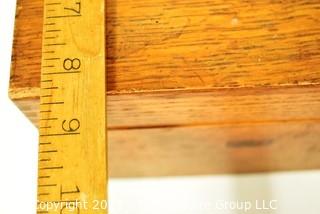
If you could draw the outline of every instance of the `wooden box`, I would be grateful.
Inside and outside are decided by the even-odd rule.
[[[107,48],[107,105],[108,122],[110,175],[114,177],[137,176],[161,176],[253,172],[283,170],[314,169],[320,167],[320,3],[316,0],[286,1],[276,1],[262,0],[258,1],[230,0],[205,1],[201,0],[155,0],[151,1],[133,0],[126,1],[107,0],[106,38]],[[39,0],[18,0],[15,29],[10,88],[10,97],[25,114],[37,125],[38,116],[43,2]]]

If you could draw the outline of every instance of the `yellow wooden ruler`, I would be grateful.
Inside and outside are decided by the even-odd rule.
[[[104,0],[44,0],[44,7],[43,38],[41,80],[40,115],[39,127],[40,133],[38,183],[38,206],[37,213],[107,213],[107,164],[105,90],[105,27]]]

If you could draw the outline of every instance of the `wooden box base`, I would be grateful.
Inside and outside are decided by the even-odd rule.
[[[221,173],[238,173],[283,170],[314,169],[320,167],[320,28],[319,24],[320,10],[320,1],[305,1],[271,2],[267,0],[252,2],[238,0],[222,1],[181,1],[159,0],[150,2],[144,1],[117,1],[107,0],[106,40],[107,44],[107,77],[109,153],[109,165],[110,175],[114,177],[187,175]],[[35,125],[38,119],[42,22],[42,0],[18,0],[10,85],[10,97]]]

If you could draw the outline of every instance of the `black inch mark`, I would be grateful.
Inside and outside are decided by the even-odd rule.
[[[53,39],[59,38],[58,37],[58,35],[54,36],[45,37],[46,40]]]
[[[49,176],[39,176],[38,179],[49,179],[51,177]]]
[[[82,15],[60,15],[56,16],[48,16],[46,17],[47,19],[60,18],[75,17],[79,17]]]
[[[73,74],[82,72],[80,71],[69,71],[67,72],[56,72],[44,73],[41,75],[53,75],[68,74]]]
[[[62,3],[60,2],[56,2],[52,3],[47,3],[46,5],[50,6],[51,5],[60,5]]]
[[[50,126],[47,126],[43,127],[39,127],[39,129],[47,129],[52,127]]]
[[[64,195],[72,194],[76,194],[80,193],[80,189],[77,184],[75,187],[75,190],[73,190],[69,191],[71,190],[65,191],[63,189],[61,184],[60,189],[60,197],[61,201]]]
[[[43,162],[51,161],[51,159],[49,158],[45,159],[41,159],[38,161]]]
[[[54,95],[43,95],[40,97],[45,98],[52,97]]]
[[[52,111],[50,110],[41,110],[40,113],[50,113]]]
[[[68,124],[66,119],[62,123],[62,127],[63,131],[70,133],[71,132],[77,132],[75,131],[79,130],[80,126],[80,121],[77,119],[73,119],[69,121],[68,122]],[[69,126],[64,125],[67,123],[68,125]]]
[[[50,145],[51,143],[52,142],[48,142],[44,143],[38,143],[41,145]]]
[[[45,82],[52,82],[54,80],[44,80],[40,81],[44,83]]]
[[[75,58],[71,59],[72,58],[66,58],[63,62],[63,68],[68,71],[72,70],[76,70],[80,69],[81,65],[81,60],[79,58]]]
[[[76,2],[75,5],[76,8],[72,7],[74,8],[68,7],[64,7],[64,10],[66,10],[76,13],[76,14],[81,16],[81,2],[79,1],[80,2]]]
[[[63,136],[74,135],[78,135],[81,133],[79,132],[75,133],[58,133],[46,134],[40,135],[40,137],[44,137],[57,136]]]
[[[43,103],[39,104],[43,106],[44,105],[60,105],[65,103],[61,101],[59,102],[51,102]]]
[[[56,60],[60,60],[60,58],[46,58],[43,60],[47,61]]]
[[[44,32],[60,32],[62,30],[58,29],[55,29],[51,30],[47,30]]]
[[[43,45],[45,46],[63,46],[67,44],[65,43],[52,43],[48,44]]]
[[[54,187],[58,185],[56,184],[41,184],[43,185],[38,185],[38,187]]]
[[[44,88],[41,88],[47,90],[58,89],[58,87],[48,87]]]
[[[59,151],[57,150],[47,150],[43,151],[38,152],[40,153],[55,153]]]
[[[40,119],[40,121],[49,121],[58,120],[58,118],[42,118],[44,119]]]
[[[40,170],[56,170],[63,169],[63,166],[54,166],[52,167],[44,167],[38,169]]]
[[[41,53],[45,54],[52,54],[56,52],[54,51],[45,51]]]
[[[39,193],[38,196],[45,196],[50,195],[50,193]],[[48,213],[48,211],[39,211],[36,213]]]
[[[51,26],[57,24],[55,23],[45,23],[46,26]]]

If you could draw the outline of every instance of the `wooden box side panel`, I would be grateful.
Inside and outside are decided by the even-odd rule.
[[[145,1],[118,1],[108,0],[107,5],[107,60],[108,92],[113,93],[199,88],[226,88],[278,86],[319,84],[320,78],[319,68],[320,64],[319,54],[320,26],[319,27],[320,1],[257,1],[221,0],[212,2],[199,0],[187,1],[156,0],[149,3]],[[19,96],[17,91],[39,88],[42,26],[42,0],[18,0],[12,67],[11,88],[15,96]]]

